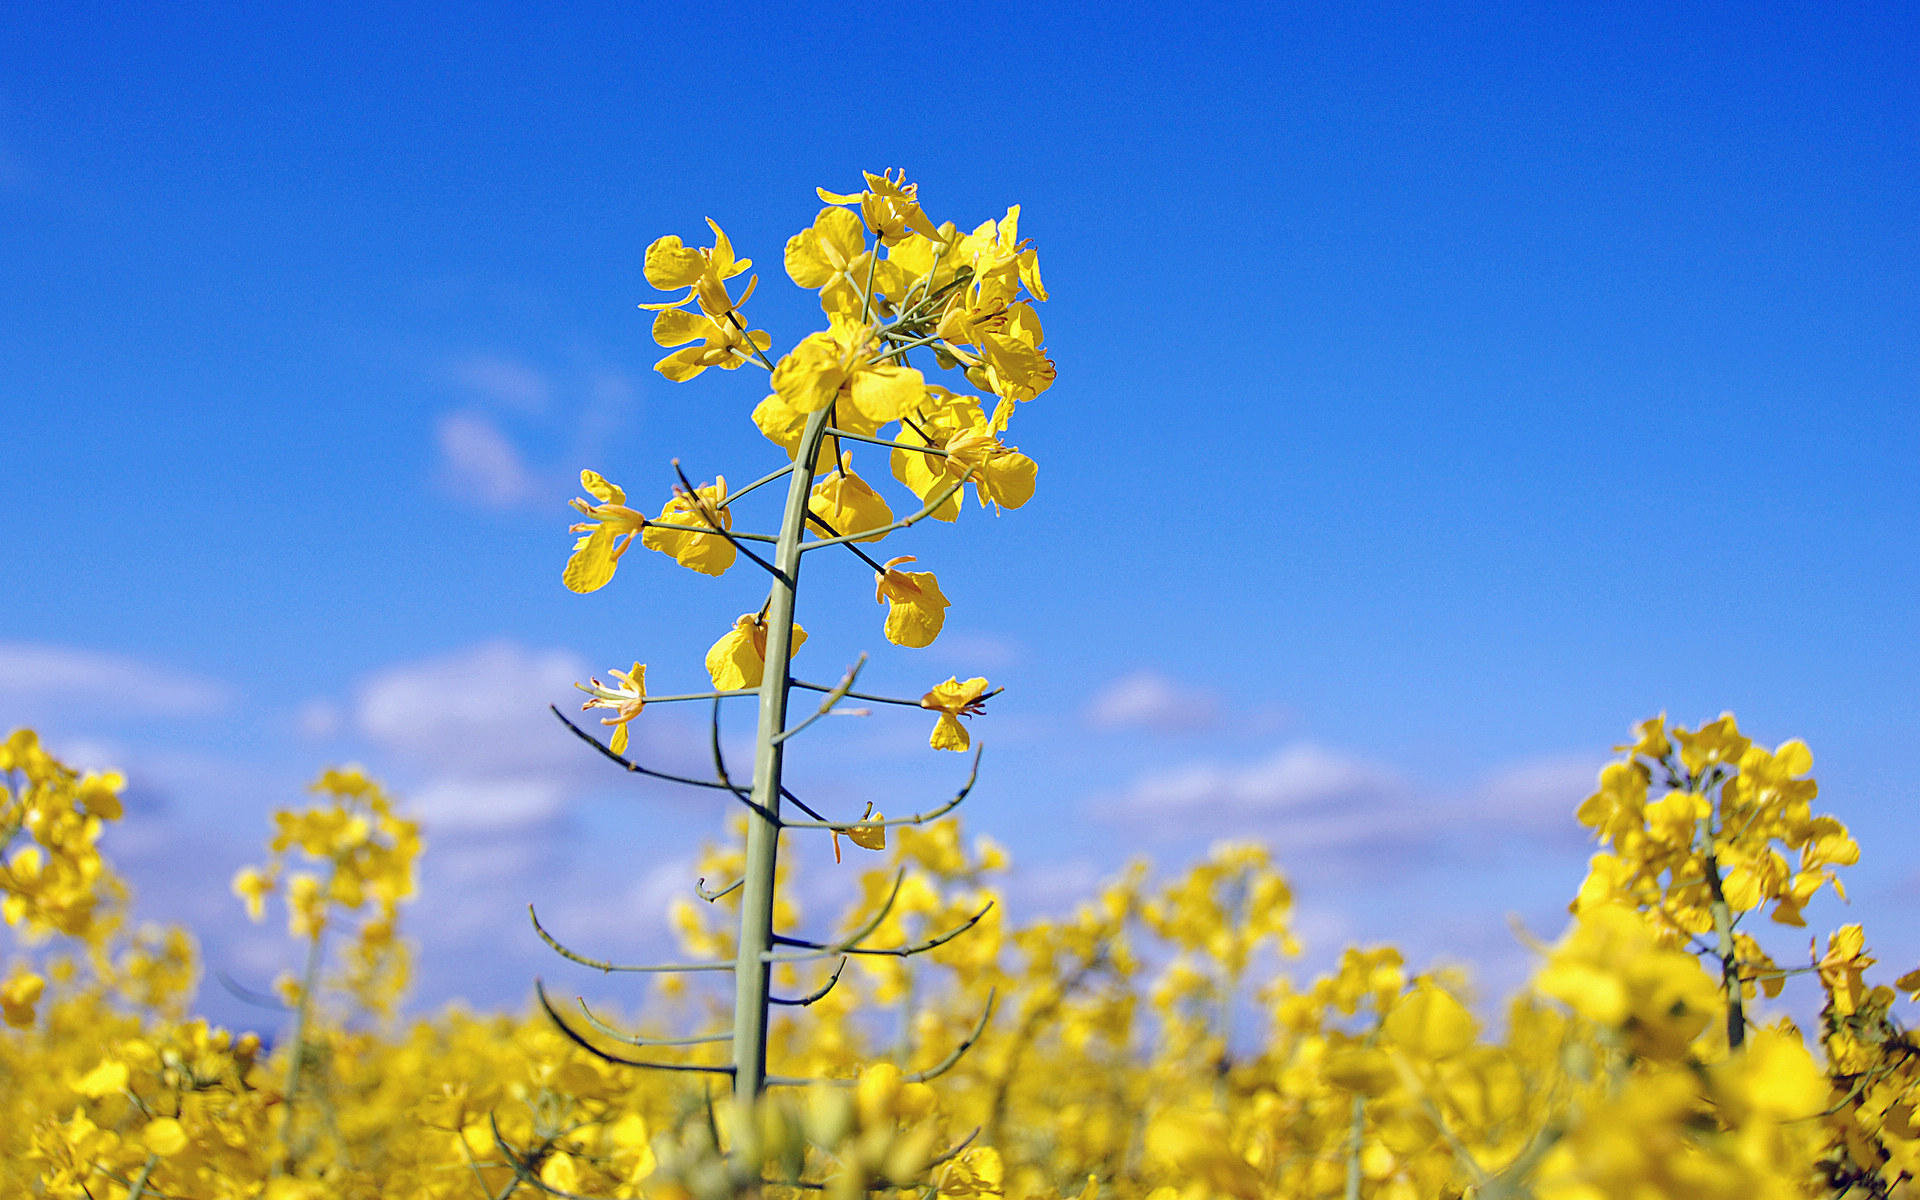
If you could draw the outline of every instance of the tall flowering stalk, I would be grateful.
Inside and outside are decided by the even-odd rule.
[[[705,656],[711,690],[650,697],[643,663],[579,686],[611,732],[605,745],[575,724],[574,731],[630,771],[729,794],[746,809],[745,870],[740,880],[700,894],[709,900],[739,890],[740,920],[734,959],[624,967],[579,955],[540,929],[548,943],[569,958],[609,971],[732,971],[735,983],[733,1028],[672,1043],[730,1042],[732,1053],[724,1066],[637,1059],[603,1050],[542,1001],[565,1033],[605,1059],[661,1069],[726,1073],[741,1097],[785,1081],[766,1074],[767,1027],[773,1006],[811,1003],[834,985],[838,969],[809,997],[775,997],[770,986],[773,966],[867,955],[911,956],[958,937],[985,913],[912,945],[869,946],[894,898],[854,935],[823,942],[776,931],[776,868],[782,831],[812,829],[869,849],[884,847],[887,827],[933,820],[964,800],[973,778],[948,802],[914,816],[829,820],[782,783],[787,742],[846,700],[929,709],[937,715],[929,745],[958,752],[971,747],[965,724],[996,692],[985,678],[939,682],[917,699],[854,691],[864,655],[833,686],[796,678],[791,663],[807,637],[796,616],[804,556],[821,551],[851,553],[873,569],[884,638],[898,646],[926,647],[940,635],[950,604],[933,571],[911,570],[912,554],[880,559],[863,549],[925,519],[956,521],[968,486],[981,506],[1017,509],[1033,495],[1036,466],[1004,439],[1017,405],[1040,395],[1055,379],[1033,304],[1046,298],[1035,253],[1018,237],[1018,207],[965,233],[929,219],[903,173],[866,174],[863,191],[818,194],[826,206],[785,247],[784,264],[794,283],[817,292],[827,324],[774,361],[770,334],[751,328],[743,312],[758,276],[736,291],[732,282],[751,267],[712,220],[713,246],[691,247],[671,235],[646,251],[645,277],[674,298],[652,305],[654,340],[670,351],[655,368],[678,383],[715,368],[767,370],[772,389],[751,413],[755,424],[791,461],[735,491],[722,476],[698,486],[674,463],[678,483],[656,517],[629,505],[624,489],[594,471],[583,471],[577,539],[562,580],[575,592],[605,587],[635,542],[698,572],[719,577],[744,558],[771,578],[764,604],[734,620]],[[676,776],[642,766],[629,755],[629,726],[651,703],[712,701],[713,779]],[[719,712],[724,701],[751,695],[758,703],[753,775],[736,781],[720,753]],[[735,507],[745,496],[785,478],[786,500],[774,534],[736,530]],[[918,505],[902,517],[853,466],[868,446],[887,451],[891,472]],[[791,724],[788,707],[795,688],[820,695],[818,710]],[[981,394],[966,394],[929,381],[928,365]]]

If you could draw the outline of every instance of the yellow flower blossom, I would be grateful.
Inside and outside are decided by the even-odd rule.
[[[649,521],[639,537],[645,547],[667,554],[682,566],[716,578],[731,567],[736,558],[736,548],[732,542],[716,533],[691,532],[683,528],[664,528],[660,526],[688,526],[731,531],[732,525],[731,509],[725,506],[728,496],[726,478],[720,475],[714,484],[699,486],[690,493],[680,490],[666,503],[655,523]]]
[[[910,422],[905,422],[897,440],[908,445],[927,446],[944,452],[938,456],[896,446],[891,453],[891,467],[896,477],[928,503],[958,480],[971,480],[979,504],[1018,509],[1032,497],[1038,468],[1032,459],[1005,445],[973,397],[955,395],[940,388],[929,388],[928,402]],[[932,512],[936,519],[951,521],[957,519],[961,498],[955,493]]]
[[[884,626],[884,635],[894,644],[911,647],[926,647],[935,640],[943,627],[949,602],[939,588],[935,575],[930,572],[907,572],[894,569],[901,564],[917,561],[914,556],[900,556],[882,563],[883,571],[876,573],[876,603],[888,603],[890,607]]]
[[[866,530],[881,529],[894,521],[893,513],[883,498],[848,466],[843,465],[817,480],[812,489],[809,510],[839,535],[852,535]],[[875,542],[885,537],[885,533],[876,533],[869,536],[857,538],[858,542]]]
[[[860,193],[836,194],[821,188],[816,191],[822,201],[835,205],[859,205],[865,224],[884,245],[892,246],[912,232],[931,239],[939,238],[939,234],[918,203],[916,184],[906,183],[905,169],[888,169],[879,174],[863,172],[866,190]]]
[[[678,308],[668,308],[658,313],[652,325],[652,336],[661,347],[686,347],[658,360],[655,370],[671,381],[682,382],[692,379],[711,366],[731,371],[756,359],[756,352],[763,353],[772,347],[771,335],[763,330],[747,330],[731,315],[719,318]]]
[[[856,825],[845,830],[846,836],[856,845],[869,850],[880,850],[885,848],[887,839],[887,828],[883,823],[869,826]],[[836,863],[841,862],[840,839],[842,831],[837,829],[831,831],[834,858]],[[875,815],[873,803],[869,802],[861,819],[862,822],[872,821],[885,822],[884,814]]]
[[[732,628],[709,649],[705,661],[715,690],[725,691],[755,688],[761,685],[765,668],[767,625],[764,613],[748,613],[739,617]],[[791,649],[796,652],[806,641],[807,633],[796,623],[792,626]]]
[[[238,871],[233,878],[231,888],[234,895],[243,901],[250,919],[257,922],[263,919],[265,897],[273,892],[278,885],[274,873],[249,866]]]
[[[37,1006],[44,992],[46,981],[40,974],[18,968],[0,987],[0,1017],[7,1025],[19,1028],[31,1026],[35,1020]]]
[[[646,702],[645,665],[635,661],[630,671],[611,669],[608,673],[618,686],[606,686],[596,677],[584,685],[576,682],[573,686],[591,696],[582,706],[582,711],[600,708],[612,710],[615,716],[601,719],[601,725],[614,727],[608,747],[616,754],[624,754],[629,741],[628,724],[643,711]]]
[[[839,427],[855,433],[871,434],[921,403],[927,393],[924,377],[919,371],[886,357],[888,353],[875,337],[873,326],[837,315],[830,322],[829,329],[809,335],[776,365],[770,382],[783,407],[802,416],[835,405],[835,420]]]
[[[927,692],[920,701],[920,706],[940,713],[930,737],[930,746],[935,749],[963,751],[970,747],[970,736],[957,717],[979,715],[988,696],[988,681],[981,676],[962,682],[951,676],[948,681]]]
[[[646,252],[644,271],[649,283],[660,290],[688,289],[682,296],[670,301],[639,306],[657,312],[652,331],[657,344],[672,348],[698,341],[700,345],[677,351],[656,362],[656,370],[676,383],[691,379],[709,367],[735,369],[771,348],[770,336],[763,330],[748,331],[738,311],[755,289],[756,278],[750,277],[742,296],[732,297],[725,282],[751,266],[751,259],[737,259],[723,230],[710,218],[706,221],[716,237],[714,248],[689,248],[675,235],[658,238]],[[689,311],[685,306],[696,301],[700,311]]]
[[[595,591],[611,580],[619,561],[633,540],[647,524],[646,516],[627,506],[624,490],[592,470],[582,470],[581,485],[597,502],[579,498],[570,501],[570,505],[591,520],[570,526],[570,532],[582,534],[577,540],[563,574],[563,582],[568,589],[582,594]]]

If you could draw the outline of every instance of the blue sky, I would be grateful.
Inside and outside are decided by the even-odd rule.
[[[1008,688],[975,730],[989,750],[969,824],[1013,849],[1016,902],[1044,912],[1138,853],[1175,868],[1224,835],[1265,838],[1297,877],[1309,943],[1389,937],[1481,963],[1491,984],[1526,969],[1505,914],[1552,933],[1587,852],[1569,812],[1630,722],[1663,709],[1694,723],[1730,707],[1760,740],[1808,739],[1827,805],[1863,836],[1853,907],[1888,960],[1918,959],[1914,822],[1918,418],[1916,16],[1907,6],[1316,7],[1283,13],[1004,6],[992,19],[906,7],[698,9],[576,5],[561,17],[420,7],[385,21],[193,6],[59,6],[0,17],[0,514],[11,584],[0,593],[0,725],[32,723],[72,754],[129,771],[134,810],[113,843],[154,916],[193,922],[216,966],[261,979],[291,955],[274,931],[249,932],[225,883],[264,839],[267,813],[331,760],[361,759],[421,806],[432,845],[413,928],[424,949],[421,999],[518,1005],[545,959],[513,915],[532,898],[611,951],[658,945],[661,904],[722,818],[705,801],[632,786],[581,757],[542,711],[587,672],[647,660],[655,688],[699,685],[703,649],[763,591],[744,569],[712,582],[649,556],[590,598],[560,588],[573,475],[591,465],[658,504],[677,454],[699,478],[751,479],[779,461],[746,420],[765,383],[744,372],[673,385],[653,373],[639,260],[649,241],[718,220],[763,272],[751,313],[788,347],[818,315],[779,270],[781,245],[863,169],[905,166],[934,217],[970,226],[1019,202],[1054,298],[1041,310],[1061,382],[1021,412],[1012,439],[1041,465],[1029,506],[907,535],[955,603],[942,641],[924,652],[882,647],[867,574],[849,559],[808,579],[806,667],[823,680],[871,648],[870,683],[916,694],[950,673],[984,673]],[[956,763],[925,751],[915,718],[834,723],[794,768],[838,803],[903,808],[951,789]],[[640,745],[669,762],[699,754],[693,716],[650,711]],[[804,860],[823,897],[836,885],[817,847]]]

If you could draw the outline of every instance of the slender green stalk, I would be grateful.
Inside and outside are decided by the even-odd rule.
[[[735,1095],[755,1098],[765,1087],[771,967],[767,957],[773,945],[773,915],[782,787],[783,745],[779,737],[785,727],[792,652],[792,630],[802,546],[818,449],[830,419],[830,408],[810,414],[797,449],[774,557],[775,574],[766,608],[767,640],[758,719],[753,786],[754,807],[749,809],[745,869],[736,957],[733,1050]]]
[[[1348,1143],[1344,1196],[1346,1200],[1360,1200],[1362,1177],[1362,1154],[1364,1131],[1365,1098],[1356,1094],[1352,1099],[1350,1131]]]
[[[1737,1050],[1743,1046],[1745,1030],[1743,983],[1740,973],[1737,947],[1734,938],[1731,908],[1724,895],[1721,874],[1715,856],[1711,852],[1705,857],[1711,900],[1710,910],[1714,923],[1716,942],[1715,953],[1721,966],[1721,987],[1727,1003],[1727,1035],[1730,1049]]]
[[[313,995],[324,956],[323,947],[326,927],[324,923],[312,933],[301,981],[301,991],[289,1040],[289,1059],[284,1080],[281,1110],[281,1155],[274,1171],[275,1176],[290,1173],[295,1165],[294,1133],[296,1103],[306,1057],[306,1042],[313,1004]]]
[[[1705,844],[1699,848],[1711,900],[1709,910],[1714,923],[1715,945],[1712,951],[1721,968],[1721,988],[1727,1004],[1727,1035],[1730,1049],[1737,1050],[1743,1046],[1745,1030],[1743,982],[1740,975],[1738,951],[1733,932],[1734,917],[1724,894],[1723,878],[1717,855],[1722,826],[1719,794],[1715,794],[1707,817],[1700,831]],[[1689,790],[1707,792],[1720,780],[1716,773],[1710,771],[1706,778],[1689,781]]]

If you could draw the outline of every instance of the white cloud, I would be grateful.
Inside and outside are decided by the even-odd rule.
[[[943,664],[954,666],[960,671],[975,673],[1007,669],[1023,661],[1025,657],[1018,642],[1009,637],[992,634],[949,630],[942,635],[929,652]]]
[[[1603,760],[1586,756],[1555,756],[1526,759],[1496,770],[1469,791],[1460,804],[1458,818],[1471,822],[1485,822],[1535,833],[1564,833],[1577,839],[1585,834],[1572,815],[1580,802],[1593,792]]]
[[[1129,817],[1158,816],[1182,822],[1228,819],[1238,821],[1269,816],[1335,815],[1378,806],[1404,798],[1409,790],[1397,774],[1381,766],[1331,752],[1309,743],[1297,743],[1275,751],[1265,758],[1241,766],[1201,761],[1142,777],[1110,806],[1112,811]]]
[[[1209,690],[1185,687],[1156,672],[1141,671],[1116,680],[1094,697],[1087,711],[1088,721],[1097,728],[1112,729],[1142,728],[1169,731],[1190,731],[1210,727],[1217,721],[1220,709],[1218,696]]]
[[[295,724],[302,735],[315,740],[330,738],[338,734],[344,725],[345,715],[339,705],[329,700],[316,698],[304,703],[295,715]]]
[[[198,716],[220,711],[233,700],[232,688],[204,677],[119,655],[50,644],[0,642],[0,697],[12,705],[98,706],[103,711],[170,716]]]
[[[533,650],[508,641],[493,641],[440,657],[393,666],[369,677],[359,689],[354,708],[355,727],[373,742],[450,778],[480,778],[564,768],[583,761],[583,750],[553,719],[546,706],[576,696],[572,683],[588,679],[588,666],[579,656],[562,650]]]
[[[426,834],[490,834],[542,826],[563,810],[567,790],[562,782],[542,777],[508,777],[500,778],[440,778],[413,792],[407,809],[420,819]]]
[[[525,413],[540,413],[549,405],[554,389],[546,374],[523,362],[496,356],[478,355],[455,362],[448,372],[455,382],[502,406]]]
[[[490,418],[469,411],[442,415],[436,427],[441,485],[455,496],[489,509],[506,510],[530,503],[540,490],[516,447]]]

